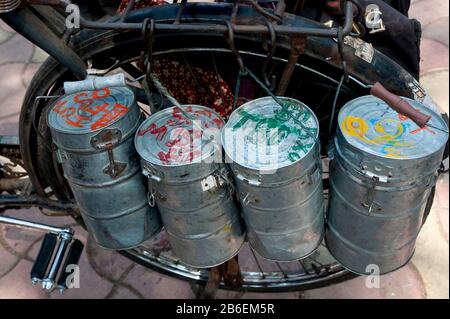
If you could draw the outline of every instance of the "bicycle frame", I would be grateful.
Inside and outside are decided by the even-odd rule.
[[[279,6],[272,12],[258,7],[256,1],[251,1],[252,6],[244,9],[252,10],[259,14],[259,18],[248,18],[240,13],[240,19],[236,19],[237,5],[218,3],[207,5],[210,14],[222,19],[203,21],[196,12],[200,6],[196,4],[187,4],[184,0],[180,3],[166,7],[171,14],[170,18],[164,18],[157,13],[149,17],[136,11],[131,14],[131,6],[121,15],[106,22],[90,21],[81,17],[79,26],[83,29],[127,31],[151,35],[184,33],[216,35],[221,35],[233,40],[234,34],[256,38],[260,35],[277,36],[279,41],[284,40],[286,50],[291,49],[290,56],[286,61],[286,67],[280,81],[277,94],[282,95],[290,80],[294,69],[299,66],[296,61],[300,54],[305,54],[306,40],[325,41],[330,50],[326,51],[321,43],[314,43],[313,50],[326,62],[338,68],[341,60],[336,49],[343,38],[351,32],[353,19],[353,5],[351,1],[342,1],[345,8],[344,24],[340,27],[330,28],[312,23],[307,26],[299,27],[289,25],[289,15],[284,15],[284,1],[279,1]],[[11,27],[32,42],[43,49],[77,78],[82,79],[97,70],[90,70],[83,60],[68,43],[73,30],[64,28],[64,23],[57,21],[42,22],[42,15],[37,15],[35,11],[52,6],[59,11],[64,11],[71,1],[53,0],[27,0],[28,5],[11,12],[0,15]],[[70,214],[80,222],[76,205],[71,202],[51,201],[42,195],[0,195],[0,209],[37,206]],[[413,94],[407,84],[411,81],[407,75],[397,76],[399,68],[389,72],[395,67],[387,65],[380,74],[360,75],[357,79],[350,76],[351,80],[359,83],[365,89],[369,88],[373,78],[391,75],[388,81],[405,95]],[[137,262],[144,262],[153,266],[157,271],[186,278],[187,271],[182,271],[162,258],[149,255],[145,257],[137,250],[123,252],[123,254]],[[8,154],[18,149],[18,141],[5,142],[0,135],[0,152],[5,146]],[[246,285],[258,289],[262,287],[270,288],[265,281],[256,279]],[[193,281],[200,279],[206,281],[208,277],[205,273],[190,272]],[[349,66],[350,71],[356,66],[361,69],[367,66],[364,60],[360,59]],[[346,272],[337,266],[335,276],[339,276]],[[239,51],[230,44],[231,50],[238,56]],[[22,160],[30,162],[31,156]],[[10,225],[15,223],[9,219]]]
[[[80,29],[138,31],[151,28],[150,32],[154,34],[163,33],[191,32],[200,33],[214,33],[226,35],[231,33],[236,34],[268,34],[272,32],[281,36],[288,36],[294,38],[311,36],[333,38],[344,37],[351,32],[353,20],[353,5],[351,1],[342,1],[345,13],[345,22],[343,26],[338,28],[307,28],[287,26],[276,23],[282,21],[285,5],[285,1],[280,1],[273,15],[263,9],[253,0],[252,4],[256,11],[273,23],[273,31],[264,24],[252,24],[252,20],[244,23],[236,23],[237,1],[234,6],[219,3],[211,4],[219,14],[230,14],[230,27],[223,23],[211,24],[202,24],[186,21],[180,21],[183,12],[195,12],[196,4],[187,4],[185,0],[175,6],[177,11],[176,19],[172,23],[162,22],[146,23],[131,23],[126,21],[132,6],[128,7],[117,22],[106,22],[90,21],[80,16]],[[26,6],[21,8],[11,12],[0,14],[1,18],[16,31],[46,52],[67,68],[79,79],[84,79],[87,75],[87,66],[79,57],[66,43],[73,30],[65,29],[63,37],[59,38],[46,23],[42,21]],[[72,2],[65,0],[28,0],[27,4],[38,5],[49,5],[64,11]]]

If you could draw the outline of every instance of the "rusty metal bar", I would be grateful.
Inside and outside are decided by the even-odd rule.
[[[164,23],[155,23],[155,32],[165,33],[184,32],[207,33],[218,33],[227,34],[228,28],[222,24],[205,24],[183,23],[178,24]],[[338,37],[338,28],[333,28],[329,29],[296,27],[276,25],[275,30],[277,34],[290,36],[295,35],[307,35],[319,37]],[[118,30],[141,31],[144,23],[109,22],[95,21],[91,21],[81,17],[80,24],[81,28],[107,30]],[[267,34],[270,32],[264,24],[259,25],[234,25],[233,29],[235,33],[257,34]],[[348,35],[352,31],[353,17],[353,4],[349,1],[345,1],[345,21],[343,29],[343,36]],[[58,5],[64,9],[71,2],[66,0],[43,0],[43,2],[54,2],[58,1]],[[38,3],[41,0],[33,0],[34,3]]]
[[[292,37],[291,42],[291,53],[288,62],[285,67],[284,71],[281,78],[279,86],[276,93],[279,96],[284,96],[296,66],[297,61],[299,56],[304,53],[306,42],[306,37],[302,36],[298,36],[296,37]]]

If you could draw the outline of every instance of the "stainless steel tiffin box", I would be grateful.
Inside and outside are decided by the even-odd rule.
[[[219,265],[234,257],[239,251],[245,239],[245,233],[235,201],[233,185],[228,177],[228,171],[221,158],[218,145],[207,138],[214,135],[219,137],[224,122],[217,113],[207,107],[194,105],[184,105],[184,109],[196,125],[176,107],[165,109],[154,114],[144,121],[137,132],[135,141],[137,149],[142,159],[143,172],[148,177],[150,202],[154,201],[158,207],[174,253],[183,263],[200,268],[207,268]]]
[[[222,141],[227,160],[232,170],[238,191],[238,196],[242,206],[242,212],[246,223],[249,243],[259,254],[267,259],[278,261],[293,261],[307,256],[317,249],[324,237],[324,208],[320,146],[318,139],[319,128],[317,119],[312,111],[304,104],[291,98],[279,97],[287,109],[283,109],[272,97],[264,97],[246,103],[233,112],[222,133]]]
[[[161,226],[157,210],[148,205],[146,182],[142,175],[139,158],[134,147],[134,135],[143,118],[132,91],[125,87],[112,87],[90,91],[83,91],[64,95],[57,100],[48,112],[48,122],[59,160],[81,211],[82,217],[96,242],[104,248],[119,250],[137,246],[158,232]]]
[[[410,260],[414,252],[416,240],[423,223],[424,211],[431,189],[436,183],[437,171],[440,166],[448,134],[430,127],[420,128],[411,120],[399,114],[378,98],[371,96],[363,96],[347,103],[341,110],[338,117],[338,126],[331,153],[330,174],[330,194],[326,240],[329,250],[340,263],[352,271],[360,274],[385,273],[398,269]],[[429,124],[448,131],[447,125],[439,115],[416,101],[406,99],[414,108],[425,114],[433,116]]]

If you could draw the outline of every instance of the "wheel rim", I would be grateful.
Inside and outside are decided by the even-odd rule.
[[[247,271],[241,266],[241,270],[243,277],[243,286],[238,290],[266,292],[295,291],[309,289],[324,286],[351,278],[355,276],[334,260],[323,243],[312,255],[298,261],[297,265],[298,270],[294,269],[294,262],[288,263],[273,263],[273,266],[279,269],[270,271],[268,267],[262,271]],[[177,278],[202,284],[206,283],[210,272],[206,269],[196,269],[185,265],[176,258],[163,254],[157,254],[154,250],[143,245],[136,248],[120,252],[125,256],[149,268],[157,271]],[[242,251],[251,250],[247,242],[239,254],[241,260]],[[218,288],[230,289],[222,281]],[[255,254],[254,258],[260,263],[264,260]],[[287,267],[283,264],[290,264]]]

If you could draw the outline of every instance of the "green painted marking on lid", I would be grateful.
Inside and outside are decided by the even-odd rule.
[[[306,124],[312,115],[304,108],[300,108],[296,105],[286,103],[286,109],[280,107],[274,111],[274,115],[270,117],[264,115],[252,114],[244,110],[240,110],[238,111],[242,118],[233,126],[233,131],[234,131],[242,127],[249,121],[255,122],[255,134],[258,134],[258,132],[265,131],[266,139],[266,145],[281,144],[290,134],[294,134],[298,140],[295,145],[293,145],[291,154],[289,152],[289,159],[293,162],[297,161],[301,156],[296,152],[299,151],[306,153],[314,145],[311,143],[305,143],[301,142],[315,135],[318,129],[309,127],[299,128],[290,123],[289,121],[294,115],[298,122],[299,121]],[[269,131],[272,129],[277,129],[277,135],[273,134],[269,136]]]

